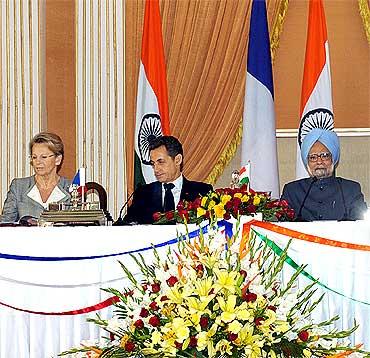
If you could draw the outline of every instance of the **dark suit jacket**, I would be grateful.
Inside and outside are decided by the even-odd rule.
[[[363,215],[367,208],[361,189],[360,184],[354,181],[332,176],[328,178],[320,179],[313,183],[309,193],[302,209],[302,214],[300,219],[304,221],[325,220],[356,220],[363,219]],[[297,216],[306,194],[309,189],[312,182],[312,178],[306,178],[285,184],[281,198],[287,200],[290,206],[294,209]]]
[[[163,212],[162,197],[162,184],[158,181],[139,187],[134,194],[132,204],[128,209],[127,214],[123,220],[125,224],[134,222],[141,224],[149,224],[153,223],[153,214],[156,212]],[[183,184],[180,196],[180,200],[193,201],[200,195],[204,195],[213,189],[211,185],[202,182],[190,181],[183,177]]]

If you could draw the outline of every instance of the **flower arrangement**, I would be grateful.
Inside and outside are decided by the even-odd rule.
[[[192,242],[180,239],[176,252],[169,252],[163,260],[155,250],[155,262],[151,265],[147,264],[142,256],[133,257],[141,271],[142,281],[137,280],[125,266],[120,263],[131,285],[122,292],[114,289],[106,290],[119,297],[120,302],[116,303],[116,316],[109,320],[95,319],[90,320],[110,333],[111,337],[107,338],[105,346],[84,346],[59,354],[64,355],[75,353],[82,357],[118,358],[125,357],[169,357],[196,358],[247,357],[251,358],[268,357],[365,357],[367,353],[351,347],[342,340],[356,330],[356,326],[347,331],[339,331],[331,326],[337,317],[315,324],[310,318],[310,314],[320,302],[322,297],[312,303],[311,299],[314,292],[314,283],[300,291],[295,288],[295,282],[300,271],[296,272],[285,286],[280,283],[279,277],[286,255],[287,247],[281,257],[275,257],[273,251],[252,235],[247,248],[241,250],[238,235],[226,239],[223,233],[216,229],[209,229],[208,236],[202,234]]]
[[[250,189],[248,190],[246,184],[238,188],[221,188],[210,192],[206,195],[191,202],[181,200],[177,206],[177,210],[164,213],[157,212],[153,216],[155,223],[177,222],[181,223],[185,222],[190,223],[199,223],[206,219],[213,218],[229,220],[232,217],[236,219],[241,215],[247,215],[252,216],[258,213],[262,213],[263,220],[268,221],[291,221],[294,217],[294,210],[290,208],[285,200],[271,199],[269,193],[263,192],[256,192]]]

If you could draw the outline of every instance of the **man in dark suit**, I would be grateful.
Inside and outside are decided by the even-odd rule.
[[[175,209],[180,200],[193,201],[200,195],[204,195],[212,190],[212,186],[206,183],[187,180],[182,174],[183,164],[183,149],[181,144],[178,139],[172,136],[161,136],[152,141],[149,148],[151,163],[157,181],[140,187],[135,191],[132,202],[124,219],[124,223],[153,224],[153,214],[157,212],[165,212]]]
[[[294,181],[285,185],[283,191],[282,196],[295,211],[297,221],[332,220],[357,220],[362,219],[367,209],[361,189],[360,184],[354,181],[334,176],[334,169],[338,163],[340,155],[339,139],[334,131],[314,128],[304,137],[301,148],[301,157],[311,178],[306,178]]]

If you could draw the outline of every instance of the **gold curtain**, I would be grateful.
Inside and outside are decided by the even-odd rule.
[[[162,0],[160,2],[169,94],[169,106],[171,134],[179,138],[184,148],[184,175],[193,180],[205,180],[209,175],[231,141],[236,137],[243,111],[246,65],[246,54],[248,38],[251,0]],[[126,35],[125,39],[126,59],[126,145],[128,176],[129,188],[133,188],[133,155],[137,80],[141,46],[141,38],[145,0],[128,0],[126,4]],[[278,0],[267,1],[269,26],[275,25],[282,1]]]

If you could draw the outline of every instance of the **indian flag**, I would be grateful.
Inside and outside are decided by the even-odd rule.
[[[329,49],[325,16],[322,0],[310,0],[309,5],[308,25],[305,58],[304,71],[302,84],[300,114],[300,123],[298,133],[296,172],[297,179],[307,177],[308,175],[301,158],[301,153],[300,146],[305,135],[313,128],[334,129],[334,123],[332,103],[331,77],[330,72]]]
[[[250,188],[256,191],[271,191],[273,197],[279,197],[279,180],[277,158],[277,149],[274,104],[274,96],[270,46],[265,0],[253,0],[251,13],[249,38],[247,64],[246,89],[244,105],[242,147],[242,158],[241,165],[244,166],[250,161]]]
[[[170,135],[169,122],[168,98],[164,55],[160,13],[158,0],[146,0],[142,41],[141,57],[138,82],[135,136],[135,187],[140,183],[148,183],[155,180],[153,171],[150,165],[149,148],[150,141],[161,135]]]

